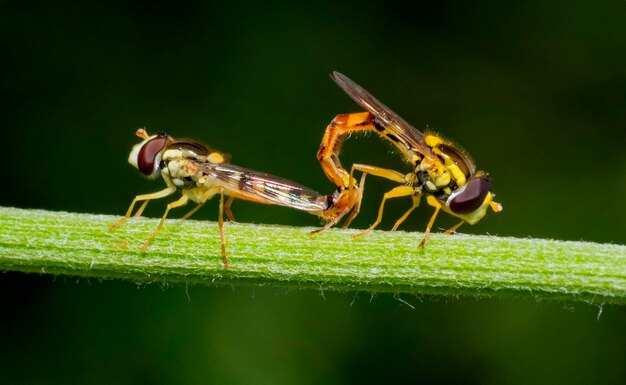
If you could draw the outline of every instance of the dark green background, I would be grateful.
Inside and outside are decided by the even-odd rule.
[[[148,182],[125,162],[138,127],[198,139],[232,155],[233,163],[290,178],[328,194],[332,189],[314,157],[325,127],[335,114],[360,110],[326,75],[336,69],[355,79],[420,130],[429,127],[467,148],[479,167],[490,172],[503,211],[461,231],[484,234],[626,243],[624,225],[626,182],[625,124],[626,120],[626,7],[622,1],[602,2],[445,3],[381,2],[246,5],[202,2],[179,5],[149,2],[65,2],[0,3],[0,73],[3,174],[0,205],[121,215],[134,195],[162,189],[162,182]],[[1,335],[0,375],[9,383],[42,384],[354,383],[404,381],[417,383],[512,384],[615,384],[626,380],[626,310],[615,306],[442,298],[303,291],[253,287],[167,287],[7,273],[0,276]],[[349,139],[344,148],[343,163],[360,162],[409,171],[389,145],[374,137]],[[232,208],[238,221],[315,226],[318,219],[299,212],[238,201]],[[362,210],[353,227],[364,228],[373,221],[382,193],[395,184],[371,177]],[[406,223],[404,230],[422,231],[431,211],[422,206]],[[383,231],[410,205],[408,199],[389,203]],[[196,217],[215,219],[218,206],[211,204]],[[146,214],[158,216],[165,205],[153,204]],[[436,225],[443,229],[455,221],[442,215]]]

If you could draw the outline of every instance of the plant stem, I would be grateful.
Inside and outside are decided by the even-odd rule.
[[[433,234],[425,250],[417,248],[422,234],[400,232],[374,231],[362,239],[352,240],[357,231],[333,229],[314,237],[308,234],[311,228],[236,223],[226,225],[227,248],[231,266],[229,270],[223,270],[220,254],[220,238],[216,223],[204,221],[184,221],[170,220],[145,253],[138,250],[158,222],[153,219],[132,219],[114,233],[107,229],[119,217],[0,207],[0,270],[102,278],[117,278],[141,282],[237,284],[248,283],[288,287],[398,293],[531,298],[626,304],[626,246],[590,243],[488,236]]]

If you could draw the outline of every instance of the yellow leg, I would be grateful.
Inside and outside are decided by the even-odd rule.
[[[198,203],[196,206],[182,217],[181,216],[181,220],[185,220],[189,218],[194,214],[202,207],[203,207],[204,203]]]
[[[359,212],[364,188],[365,176],[369,174],[385,178],[402,184],[406,183],[404,174],[392,170],[370,165],[360,164],[353,164],[350,174],[351,179],[354,171],[355,170],[363,172],[360,183],[360,189],[358,199],[354,209],[343,225],[346,228]]]
[[[185,205],[189,199],[187,195],[184,195],[176,201],[169,203],[156,229],[146,240],[140,251],[144,253],[152,240],[161,230],[165,220],[169,212],[172,208],[176,208]]]
[[[229,267],[228,259],[226,253],[226,240],[225,236],[223,216],[224,208],[224,191],[221,187],[220,192],[220,200],[218,218],[218,224],[220,232],[221,240],[221,252],[223,260],[223,265],[224,269],[228,269]]]
[[[224,189],[221,187],[214,187],[207,190],[200,198],[201,205],[203,204],[214,196],[219,193],[220,195],[220,201],[218,215],[218,226],[220,231],[221,243],[221,253],[223,260],[223,265],[225,269],[229,268],[228,260],[226,254],[226,240],[224,228],[223,214],[225,210],[231,211],[230,209],[225,207],[224,200]],[[230,203],[232,203],[233,198],[229,199]],[[230,206],[228,202],[226,206]],[[227,216],[229,215],[227,211]]]
[[[457,230],[464,222],[462,219],[460,222],[449,229],[445,231],[445,234],[451,234]]]
[[[430,231],[433,225],[437,215],[441,208],[441,206],[437,200],[432,196],[428,196],[427,201],[428,204],[434,207],[435,207],[435,211],[431,217],[424,234],[424,238],[422,240],[419,245],[420,246],[418,247],[423,249],[429,237]]]
[[[140,207],[136,212],[133,217],[138,218],[140,217],[147,206],[149,202],[149,200],[146,200]]]
[[[224,209],[224,210],[229,221],[233,223],[235,222],[232,212],[230,208],[230,207],[233,202],[235,198],[232,195],[225,204]]]
[[[109,230],[112,231],[119,227],[127,221],[130,217],[134,208],[135,204],[140,201],[147,201],[162,198],[170,195],[176,191],[176,186],[171,186],[167,188],[158,192],[147,194],[139,195],[134,198],[131,204],[124,217],[115,223],[110,226]],[[140,211],[142,212],[147,202],[140,207]]]
[[[394,225],[391,231],[395,231],[406,219],[412,212],[413,210],[419,206],[420,202],[421,194],[416,194],[412,196],[413,205],[408,209],[403,216],[398,219]]]
[[[378,216],[375,222],[369,228],[362,232],[354,236],[355,239],[361,237],[365,235],[375,228],[382,220],[383,212],[385,203],[387,199],[408,196],[415,194],[415,189],[410,186],[399,186],[384,194],[379,210]]]
[[[363,164],[354,164],[353,169],[369,174],[385,178],[402,184],[406,183],[405,175],[396,171],[380,167]]]

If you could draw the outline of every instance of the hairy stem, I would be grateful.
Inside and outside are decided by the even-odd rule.
[[[230,270],[223,270],[220,254],[220,236],[215,222],[170,220],[145,253],[138,250],[158,222],[152,219],[133,219],[112,234],[107,227],[120,218],[111,216],[5,208],[0,208],[0,270],[102,278],[118,278],[141,282],[232,284],[246,283],[288,287],[402,293],[531,298],[626,304],[626,246],[578,242],[486,236],[432,234],[426,250],[418,249],[421,234],[401,232],[374,231],[362,239],[351,240],[356,231],[332,229],[314,237],[309,235],[310,228],[244,224],[226,224]]]

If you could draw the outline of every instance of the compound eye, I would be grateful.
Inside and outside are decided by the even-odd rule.
[[[474,179],[473,179],[467,184],[462,192],[461,192],[451,200],[449,206],[452,212],[459,214],[466,214],[474,211],[481,207],[484,202],[487,195],[491,190],[490,181],[485,177],[479,177]]]
[[[167,143],[169,138],[165,135],[158,135],[158,136],[146,142],[142,147],[139,152],[137,161],[137,165],[139,169],[144,175],[148,176],[154,173],[155,167],[155,163],[160,153]]]

